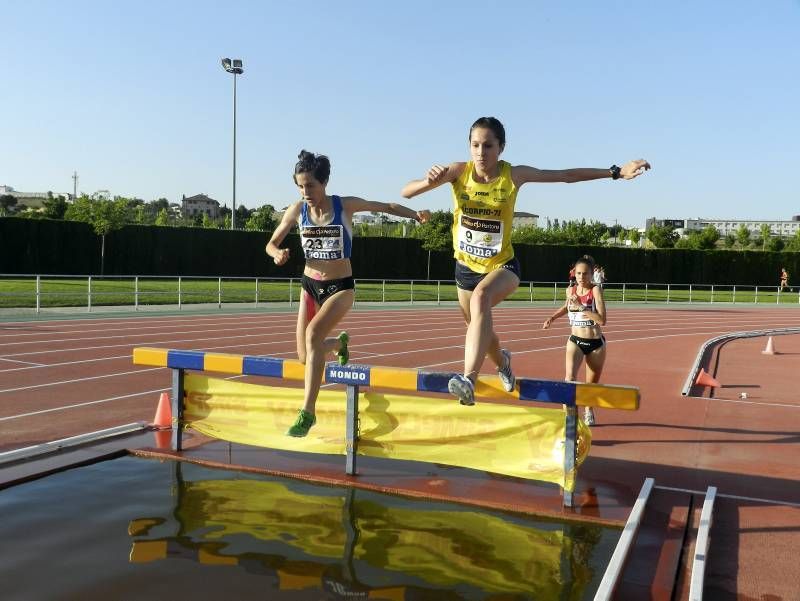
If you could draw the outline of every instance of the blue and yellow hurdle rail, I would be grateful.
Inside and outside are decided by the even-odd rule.
[[[498,376],[479,376],[475,390],[476,396],[508,401],[533,401],[565,406],[564,474],[571,474],[576,472],[578,441],[578,422],[576,405],[628,410],[638,410],[640,397],[636,387],[578,383],[517,377],[515,391],[507,392],[502,388]],[[216,372],[237,375],[261,376],[303,382],[305,366],[298,361],[264,356],[248,356],[198,351],[138,347],[133,350],[133,364],[172,368],[172,450],[182,451],[182,437],[184,382],[184,370]],[[454,372],[427,372],[415,369],[385,367],[351,364],[344,366],[332,362],[325,365],[324,382],[346,385],[346,431],[345,435],[346,465],[345,470],[348,475],[355,475],[358,443],[358,404],[360,387],[378,387],[413,392],[448,393],[447,384]],[[572,507],[574,491],[565,487],[563,491],[563,504]]]
[[[478,397],[506,400],[536,401],[573,407],[577,405],[627,410],[638,410],[640,401],[639,391],[636,387],[566,382],[518,377],[515,390],[509,393],[504,390],[496,376],[481,375],[478,379],[475,392]],[[139,365],[243,375],[272,377],[286,380],[303,381],[305,367],[300,361],[263,356],[249,356],[186,350],[174,350],[146,347],[140,347],[133,350],[133,363]],[[325,365],[324,382],[365,387],[385,388],[413,392],[448,393],[447,384],[454,372],[428,372],[416,369],[349,364],[344,367],[332,362]]]

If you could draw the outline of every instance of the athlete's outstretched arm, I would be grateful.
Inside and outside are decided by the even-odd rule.
[[[566,299],[564,303],[551,317],[547,318],[543,324],[542,329],[548,329],[552,323],[554,321],[563,315],[567,314],[571,296],[573,294],[571,291],[571,286],[566,288]]]
[[[418,180],[413,180],[405,185],[401,191],[401,195],[405,198],[410,198],[433,189],[445,183],[449,183],[455,181],[462,173],[466,163],[460,162],[456,162],[446,166],[438,165],[433,165],[428,171],[425,178]]]
[[[524,165],[512,166],[512,178],[517,186],[530,182],[535,183],[573,183],[614,177],[615,170],[611,168],[577,168],[558,170],[546,170]],[[643,159],[631,161],[619,168],[618,179],[630,180],[635,178],[651,168],[650,163]]]
[[[286,210],[280,223],[273,233],[266,246],[266,252],[273,260],[276,265],[282,265],[286,263],[290,256],[290,251],[288,248],[282,249],[279,246],[297,222],[302,201],[292,204],[287,210]]]
[[[345,210],[352,217],[353,213],[366,211],[373,212],[380,212],[416,220],[420,223],[426,222],[430,216],[430,211],[426,210],[416,211],[403,205],[396,203],[386,203],[375,201],[370,201],[357,197],[345,197],[342,199]]]

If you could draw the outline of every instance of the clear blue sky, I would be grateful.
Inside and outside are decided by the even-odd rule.
[[[151,199],[205,193],[230,206],[232,158],[232,79],[219,64],[222,56],[243,58],[246,73],[238,79],[238,202],[252,208],[267,203],[281,208],[298,197],[290,176],[300,148],[330,155],[334,167],[328,192],[397,201],[403,183],[423,176],[429,165],[468,159],[467,128],[478,116],[493,115],[505,122],[508,138],[504,159],[541,168],[604,167],[636,158],[650,159],[654,170],[633,182],[527,185],[518,196],[517,210],[560,219],[586,218],[640,227],[648,216],[787,219],[800,212],[800,1],[597,2],[347,1],[160,2],[2,1],[0,116],[0,182],[22,191],[72,191],[72,170],[79,172],[79,191],[111,190],[111,194]],[[450,189],[442,188],[407,202],[416,208],[450,208]]]

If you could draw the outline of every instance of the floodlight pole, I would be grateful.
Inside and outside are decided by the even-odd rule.
[[[233,159],[232,182],[232,200],[231,229],[235,229],[236,225],[236,140],[237,118],[237,75],[244,73],[241,59],[235,59],[223,58],[221,61],[223,68],[229,73],[233,74]]]
[[[236,152],[237,114],[236,107],[237,109],[236,92],[237,74],[234,70],[233,77],[233,160],[232,183],[232,203],[231,226],[232,231],[236,228]]]

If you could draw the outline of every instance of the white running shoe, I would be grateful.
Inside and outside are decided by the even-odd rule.
[[[595,415],[592,408],[588,406],[584,408],[584,421],[587,426],[595,425],[596,421],[595,420]]]
[[[474,385],[470,379],[463,375],[458,374],[451,378],[448,383],[448,389],[450,393],[457,397],[462,405],[471,406],[475,404],[474,393]]]
[[[511,352],[505,349],[501,349],[501,353],[505,359],[505,366],[497,371],[504,389],[508,392],[513,392],[515,385],[515,377],[511,368]]]

